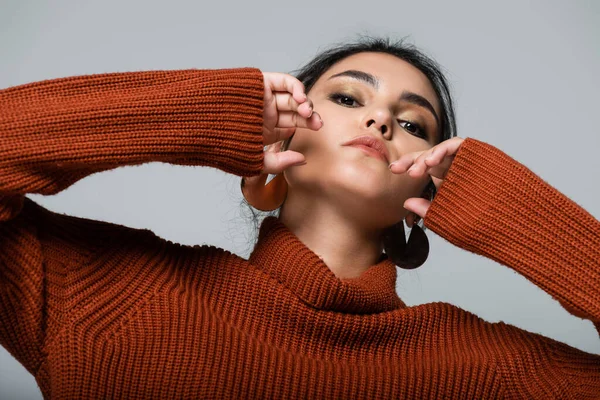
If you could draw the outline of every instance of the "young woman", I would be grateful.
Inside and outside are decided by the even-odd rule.
[[[407,307],[395,293],[396,265],[413,269],[425,261],[429,247],[418,221],[456,245],[498,261],[520,273],[561,302],[574,315],[590,319],[600,331],[600,223],[580,207],[498,149],[479,140],[456,138],[452,102],[445,80],[435,63],[411,46],[374,39],[332,49],[315,58],[297,77],[253,69],[162,71],[92,75],[39,82],[0,90],[0,342],[36,377],[45,398],[593,398],[600,393],[600,357],[504,323],[490,323],[455,306],[440,302]],[[210,166],[243,177],[242,190],[249,203],[262,210],[280,210],[263,221],[255,248],[248,260],[212,246],[185,246],[159,238],[149,231],[53,213],[24,196],[28,193],[54,194],[94,172],[153,161]],[[404,222],[412,229],[406,243]],[[277,175],[265,187],[268,174]]]

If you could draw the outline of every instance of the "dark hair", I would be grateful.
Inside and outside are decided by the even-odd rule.
[[[299,69],[291,73],[305,85],[305,93],[309,92],[319,78],[336,63],[352,55],[367,52],[385,53],[395,56],[407,62],[421,71],[429,80],[438,98],[441,110],[440,120],[441,124],[439,131],[438,143],[456,136],[456,126],[454,106],[449,85],[440,65],[434,60],[426,55],[412,44],[407,44],[404,39],[393,41],[388,38],[364,36],[353,42],[337,44],[317,54],[314,58]],[[278,216],[280,209],[265,213],[253,209],[244,199],[242,203],[247,205],[251,212],[256,232],[260,224],[259,215],[267,216],[272,215]],[[431,181],[426,190],[430,191],[432,198],[435,194],[435,187]],[[283,149],[286,149],[291,138],[285,141]]]

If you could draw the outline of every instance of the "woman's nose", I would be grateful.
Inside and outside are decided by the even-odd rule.
[[[368,115],[366,119],[365,126],[368,129],[377,129],[386,139],[390,140],[392,133],[392,126],[391,124],[392,120],[390,111],[377,110]]]
[[[370,119],[367,123],[367,128],[369,128],[373,126],[377,129],[383,134],[381,135],[385,135],[389,130],[386,124],[377,124],[377,123],[374,119]]]

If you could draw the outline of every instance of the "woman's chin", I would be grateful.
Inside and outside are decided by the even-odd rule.
[[[338,170],[333,178],[338,186],[346,187],[348,191],[352,192],[366,199],[375,199],[381,196],[382,193],[389,191],[391,183],[391,173],[387,167],[384,168],[383,164],[380,160],[379,163],[373,162],[363,162],[346,165]]]

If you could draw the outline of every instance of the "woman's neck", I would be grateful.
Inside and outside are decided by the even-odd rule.
[[[382,251],[381,232],[370,232],[357,224],[356,222],[344,216],[332,205],[327,205],[322,202],[306,207],[308,203],[292,196],[288,196],[278,219],[312,251],[319,256],[338,279],[349,279],[358,277],[370,267],[379,261]]]

